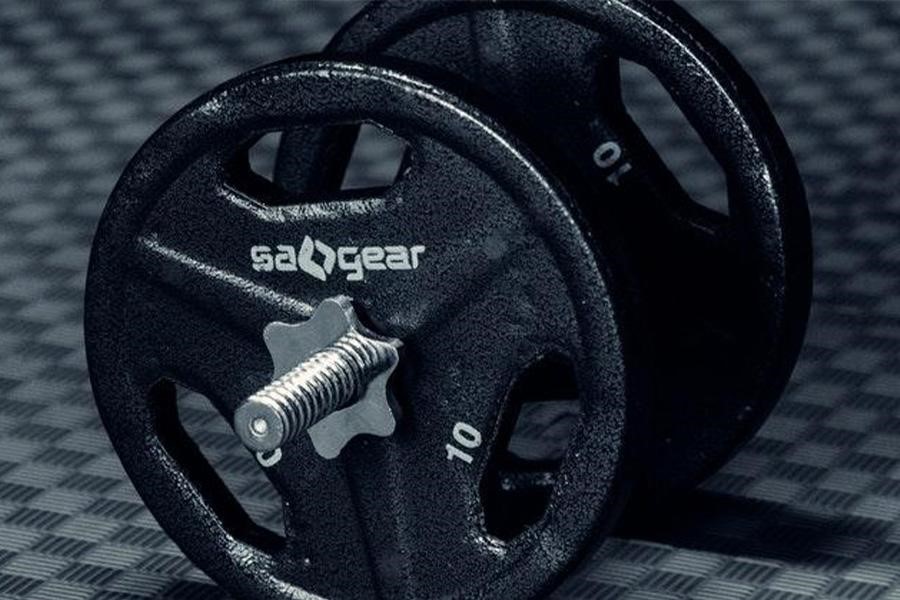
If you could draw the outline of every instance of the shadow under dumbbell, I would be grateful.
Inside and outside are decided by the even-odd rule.
[[[686,549],[767,560],[785,561],[810,566],[826,564],[830,567],[848,565],[890,550],[885,541],[892,526],[890,521],[839,514],[829,514],[818,511],[797,509],[775,503],[731,496],[698,490],[662,507],[630,507],[617,532],[618,537],[648,541]]]

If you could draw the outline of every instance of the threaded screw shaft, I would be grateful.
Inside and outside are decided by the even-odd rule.
[[[386,346],[374,342],[352,328],[331,345],[315,353],[286,373],[251,396],[235,412],[236,432],[247,447],[257,452],[269,452],[279,448],[330,414],[347,406],[372,379],[392,365],[392,357]]]

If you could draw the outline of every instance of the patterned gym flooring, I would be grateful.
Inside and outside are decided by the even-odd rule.
[[[812,209],[816,248],[815,304],[806,346],[788,392],[762,431],[727,467],[669,513],[636,527],[636,537],[610,539],[554,596],[559,599],[900,600],[900,2],[693,2],[686,6],[738,56],[768,97],[800,164]],[[126,159],[167,116],[201,92],[252,66],[323,47],[336,28],[359,8],[357,3],[280,0],[110,0],[0,1],[0,598],[27,600],[213,599],[225,595],[189,563],[156,525],[127,480],[97,418],[86,373],[81,326],[84,275],[93,227]],[[684,125],[658,87],[630,70],[626,75],[629,102],[667,160],[699,201],[715,202],[722,182],[701,152],[685,143]],[[226,426],[198,397],[186,397],[182,417],[253,516],[274,526],[279,518],[274,496]]]

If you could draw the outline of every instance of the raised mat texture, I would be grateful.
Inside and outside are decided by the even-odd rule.
[[[755,79],[771,103],[803,172],[813,217],[817,261],[815,299],[807,343],[787,395],[756,439],[700,490],[654,522],[640,521],[605,546],[555,594],[558,599],[900,600],[900,138],[900,2],[685,2],[686,8],[724,42]],[[83,279],[94,223],[127,158],[168,115],[203,91],[252,66],[323,47],[337,27],[360,7],[356,3],[221,0],[172,3],[162,0],[40,1],[0,3],[0,598],[39,600],[219,599],[224,595],[187,561],[159,529],[127,481],[98,420],[88,384],[81,335]],[[184,414],[199,440],[254,516],[277,527],[277,506],[258,470],[224,424],[197,397],[186,397]],[[716,176],[694,147],[684,143],[684,130],[659,89],[626,75],[628,96],[672,167],[698,199],[714,203]],[[370,168],[378,168],[378,154],[368,156]]]

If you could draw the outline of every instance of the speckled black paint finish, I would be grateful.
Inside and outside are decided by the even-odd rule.
[[[618,299],[599,250],[580,233],[577,211],[562,190],[498,125],[453,95],[387,68],[299,58],[262,68],[231,81],[193,102],[158,130],[131,161],[108,202],[94,242],[87,284],[85,331],[91,379],[101,416],[123,465],[152,513],[187,555],[237,598],[297,598],[302,591],[329,598],[532,598],[546,593],[596,539],[609,531],[628,488],[626,448],[633,451],[638,426],[637,357],[627,357]],[[268,322],[304,320],[313,304],[335,294],[348,294],[371,326],[406,343],[393,385],[403,413],[394,437],[355,439],[335,462],[318,458],[305,435],[284,449],[284,460],[267,473],[285,502],[285,539],[254,525],[182,429],[176,415],[173,387],[160,379],[176,381],[208,396],[229,422],[235,405],[272,376],[261,332]],[[583,416],[544,521],[505,546],[485,534],[478,488],[511,381],[528,361],[549,350],[570,355],[581,377]],[[387,190],[361,190],[338,195],[288,197],[251,179],[241,151],[264,131],[362,121],[373,120],[410,141],[413,157],[405,177]],[[428,247],[418,271],[370,273],[363,282],[349,282],[336,271],[325,283],[303,274],[253,271],[249,251],[252,244],[300,243],[306,234],[333,245],[422,244]],[[485,442],[472,465],[447,461],[445,447],[457,420],[484,431]]]
[[[757,430],[781,394],[798,355],[808,315],[811,290],[811,240],[804,191],[787,145],[760,93],[730,53],[674,4],[636,1],[575,0],[551,2],[378,2],[361,12],[331,43],[329,52],[400,57],[431,65],[442,72],[444,86],[480,92],[569,186],[598,236],[619,249],[614,259],[631,273],[631,299],[646,326],[643,336],[655,358],[652,447],[645,471],[643,499],[665,498],[667,492],[688,490],[719,468]],[[618,56],[642,64],[658,76],[725,170],[729,186],[730,220],[691,201],[624,110],[618,83]],[[318,133],[306,131],[284,137],[278,172],[281,183],[294,189],[325,188],[338,182],[354,135],[347,131]],[[609,140],[617,141],[632,169],[613,186],[606,178],[623,163],[602,170],[592,159],[596,147]]]

